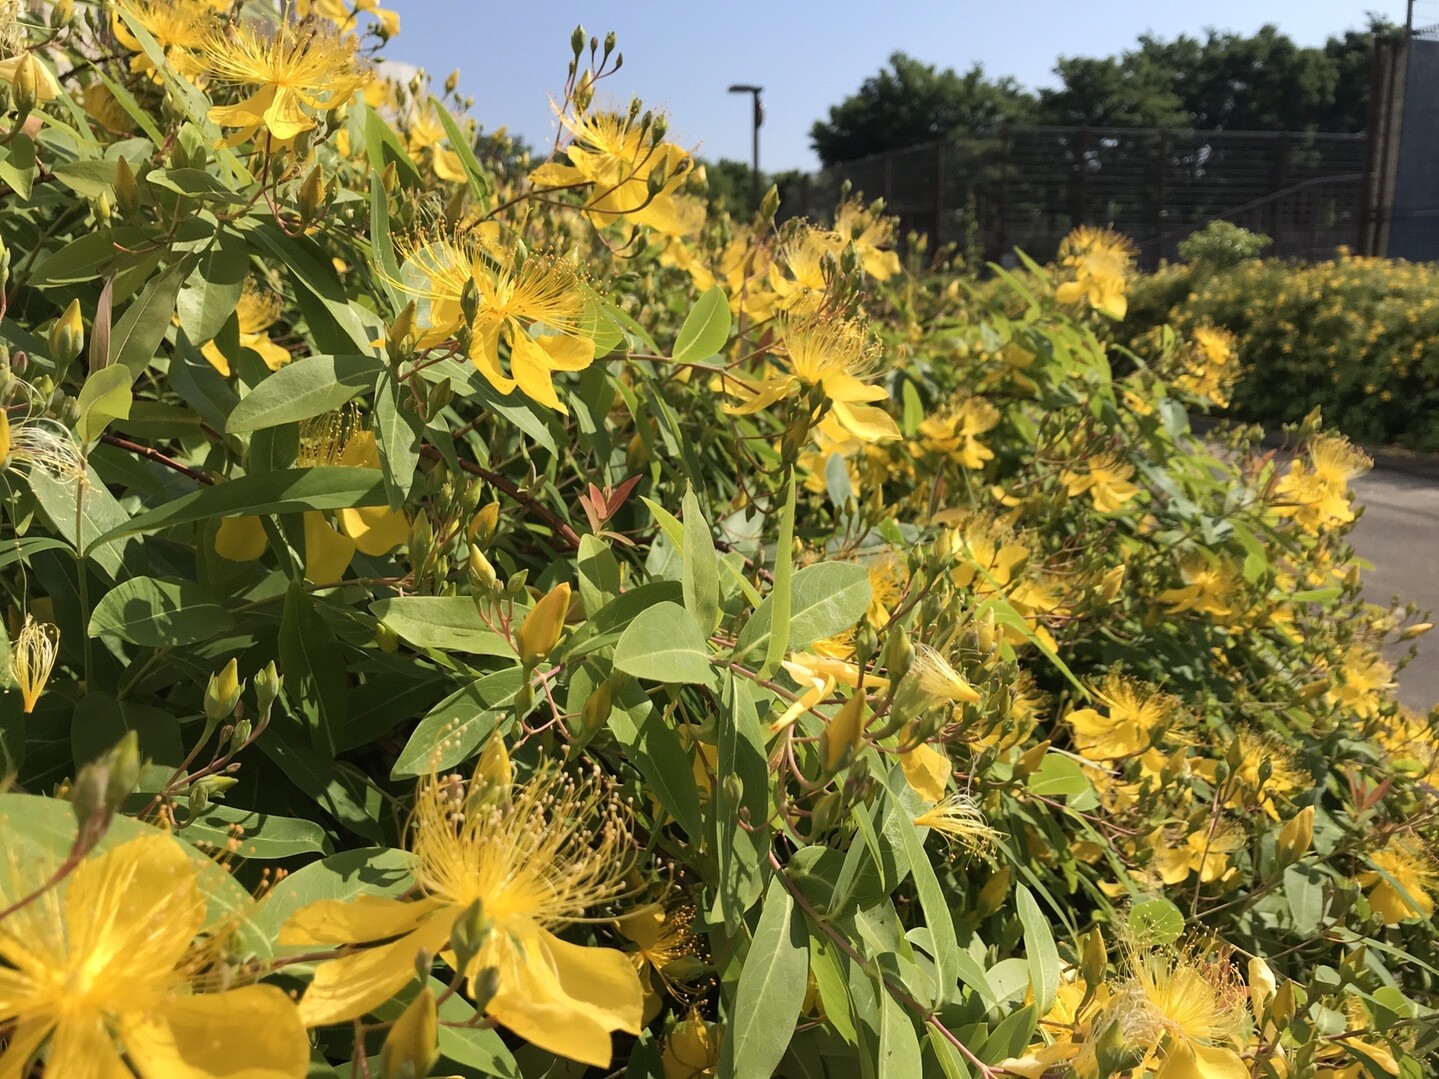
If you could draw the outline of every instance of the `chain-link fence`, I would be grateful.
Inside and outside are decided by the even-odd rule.
[[[1178,242],[1211,220],[1222,218],[1272,237],[1274,256],[1325,258],[1339,245],[1353,245],[1359,235],[1367,162],[1364,134],[1179,131],[1155,129],[1024,127],[999,131],[993,137],[934,143],[843,164],[812,179],[799,199],[808,216],[823,218],[845,180],[867,199],[883,197],[905,233],[912,230],[986,260],[1001,259],[1016,246],[1041,261],[1053,257],[1061,238],[1076,225],[1110,225],[1134,239],[1147,266],[1175,256]]]

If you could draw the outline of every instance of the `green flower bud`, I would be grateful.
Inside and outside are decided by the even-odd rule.
[[[79,300],[74,298],[52,326],[49,333],[49,348],[53,359],[60,365],[68,364],[80,354],[84,345],[84,329]]]

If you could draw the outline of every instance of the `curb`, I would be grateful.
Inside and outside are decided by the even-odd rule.
[[[1418,453],[1390,448],[1375,448],[1359,445],[1360,449],[1370,456],[1374,463],[1375,469],[1393,472],[1439,482],[1439,455]],[[1242,422],[1219,417],[1200,415],[1189,416],[1191,431],[1196,435],[1201,436],[1214,429]],[[1285,445],[1285,438],[1265,430],[1261,437],[1261,444],[1267,448],[1279,448]]]

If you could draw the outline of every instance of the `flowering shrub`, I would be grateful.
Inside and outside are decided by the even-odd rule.
[[[1400,445],[1426,452],[1439,452],[1439,273],[1431,265],[1344,255],[1316,264],[1249,259],[1217,273],[1200,266],[1169,266],[1135,283],[1130,317],[1116,337],[1142,352],[1153,346],[1148,334],[1167,324],[1184,333],[1199,327],[1223,327],[1237,336],[1242,374],[1234,388],[1231,412],[1240,418],[1276,425],[1300,421],[1312,408],[1321,407],[1325,420],[1358,442],[1373,445]]]
[[[905,270],[880,212],[850,199],[829,227],[776,220],[773,196],[751,221],[706,215],[701,173],[655,113],[604,98],[621,54],[576,30],[553,154],[534,163],[473,132],[455,88],[386,82],[377,47],[399,27],[373,0],[314,0],[288,12],[218,0],[117,0],[32,15],[0,2],[8,112],[0,146],[3,442],[6,689],[1,693],[0,1074],[9,1076],[624,1075],[1420,1076],[1433,1066],[1436,729],[1396,705],[1384,645],[1425,631],[1413,613],[1361,602],[1348,484],[1368,463],[1343,437],[1301,427],[1299,457],[1282,467],[1238,437],[1216,449],[1189,435],[1187,410],[1222,402],[1238,365],[1234,338],[1212,328],[1163,332],[1142,364],[1103,344],[1132,294],[1130,247],[1106,232],[1073,236],[1059,265],[989,287]]]

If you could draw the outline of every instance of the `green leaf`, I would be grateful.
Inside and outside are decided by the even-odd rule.
[[[338,772],[333,758],[317,752],[300,743],[296,723],[273,723],[256,743],[280,768],[288,779],[321,808],[354,833],[373,841],[380,840],[381,830],[366,806],[363,795],[364,787],[351,778]]]
[[[314,853],[329,853],[330,840],[323,827],[309,820],[274,815],[227,805],[213,805],[197,817],[186,818],[183,813],[176,833],[187,842],[211,851],[226,851],[233,840],[236,844],[234,855],[247,860],[274,860]]]
[[[279,651],[285,692],[308,722],[313,749],[333,758],[336,752],[337,732],[342,728],[348,706],[348,680],[339,643],[316,608],[316,602],[298,582],[291,582],[285,601],[279,636]]]
[[[514,648],[481,618],[470,596],[425,597],[414,596],[379,600],[370,605],[371,612],[404,640],[417,647],[450,650],[471,654],[517,658]],[[515,624],[522,620],[523,608],[517,608]]]
[[[150,281],[117,322],[111,336],[110,362],[128,369],[133,381],[145,371],[154,357],[171,323],[180,289],[189,271],[188,263],[180,262],[172,265]]]
[[[0,179],[11,187],[20,200],[28,202],[32,194],[35,175],[36,156],[34,140],[22,132],[16,132],[5,145],[0,146]]]
[[[692,615],[701,633],[707,636],[715,630],[720,621],[718,563],[710,527],[692,487],[687,489],[683,504],[684,520],[684,537],[682,582],[686,608]]]
[[[1060,960],[1050,925],[1029,888],[1021,884],[1016,888],[1017,910],[1023,930],[1026,957],[1030,972],[1030,983],[1039,1014],[1047,1014],[1054,1001],[1060,978]]]
[[[1032,793],[1048,797],[1079,796],[1091,790],[1091,785],[1079,764],[1071,758],[1061,753],[1051,751],[1045,755],[1036,769],[1028,778],[1027,785]]]
[[[87,445],[97,439],[112,420],[129,416],[132,404],[132,379],[130,371],[122,366],[109,366],[96,371],[86,379],[77,398],[76,407],[79,415],[74,429],[81,442]]]
[[[721,710],[716,722],[717,756],[716,774],[722,779],[713,788],[707,810],[712,832],[718,878],[713,890],[714,898],[708,921],[722,922],[730,935],[739,932],[744,913],[759,899],[769,873],[770,827],[769,773],[763,728],[746,684],[732,677],[721,680]]]
[[[663,807],[695,841],[703,836],[699,796],[693,777],[691,760],[674,730],[637,684],[629,683],[611,710],[608,726]]]
[[[385,370],[380,375],[375,387],[374,426],[381,465],[392,507],[398,508],[409,494],[415,483],[424,424],[415,407],[413,395],[400,384],[391,370]]]
[[[90,636],[109,636],[147,647],[177,646],[201,642],[230,631],[234,623],[232,616],[206,588],[194,582],[172,578],[136,577],[121,583],[105,595],[96,606],[89,622]]]
[[[714,355],[723,348],[729,337],[731,318],[728,300],[722,288],[715,284],[703,294],[686,318],[677,337],[672,357],[675,363],[693,362]]]
[[[1184,915],[1174,903],[1167,899],[1160,897],[1143,901],[1134,905],[1127,916],[1130,935],[1137,947],[1165,946],[1176,942],[1184,931],[1185,922]]]
[[[923,830],[912,824],[913,818],[921,809],[917,797],[906,781],[900,768],[896,766],[890,774],[889,787],[893,800],[892,818],[893,828],[886,828],[886,835],[897,833],[914,882],[929,933],[939,995],[936,1005],[944,1004],[955,992],[959,976],[959,947],[952,917],[945,895],[924,848]]]
[[[912,1019],[901,1003],[887,991],[880,994],[879,1074],[883,1076],[922,1076],[923,1064],[919,1039]]]
[[[1317,931],[1323,919],[1325,904],[1321,875],[1311,867],[1302,864],[1286,867],[1283,877],[1283,894],[1292,918],[1294,932],[1302,936],[1309,936]]]
[[[792,474],[788,481],[788,491],[781,517],[776,549],[773,586],[767,599],[770,613],[769,637],[766,643],[765,657],[758,671],[761,678],[770,678],[777,672],[789,646],[792,610],[793,554],[794,523],[797,485]]]
[[[709,647],[685,608],[673,603],[663,602],[644,609],[623,632],[616,647],[613,660],[615,668],[635,677],[657,682],[711,684],[713,680]]]
[[[98,535],[91,545],[97,547],[128,535],[225,516],[274,514],[383,505],[387,504],[382,478],[378,470],[346,467],[321,467],[277,471],[247,476],[187,494],[137,516]]]
[[[769,1079],[774,1075],[794,1032],[806,991],[809,965],[808,940],[803,918],[781,879],[775,875],[765,893],[761,914],[735,989],[735,1002],[721,1052],[720,1073],[739,1079]]]
[[[442,770],[452,768],[475,754],[510,709],[523,681],[523,671],[518,667],[512,667],[482,677],[452,694],[436,705],[419,723],[393,765],[391,775],[393,779],[415,778],[431,770]]]
[[[1033,1004],[1029,1004],[1005,1017],[993,1030],[978,1051],[978,1055],[987,1063],[996,1064],[1000,1061],[1019,1055],[1029,1043],[1037,1024],[1038,1012]]]
[[[340,356],[312,356],[298,359],[267,376],[240,400],[228,419],[227,430],[231,433],[245,433],[308,419],[336,409],[364,390],[373,386],[376,373],[380,368],[378,361],[368,356],[344,355]]]
[[[587,618],[594,618],[599,611],[619,596],[621,584],[620,566],[613,552],[602,538],[587,533],[581,537],[578,554],[579,590],[583,608]]]
[[[181,327],[192,342],[205,343],[215,338],[237,308],[249,270],[249,251],[242,238],[230,229],[222,228],[215,233],[215,241],[201,257],[194,270],[186,280],[177,297],[177,309]]]
[[[494,184],[473,151],[470,138],[462,132],[441,100],[432,95],[431,100],[435,113],[446,132],[451,149],[456,153],[465,169],[471,194],[475,200],[477,212],[483,215],[489,211]]]
[[[797,570],[792,580],[788,647],[790,651],[803,649],[815,641],[840,633],[852,627],[865,613],[871,598],[871,587],[866,569],[856,563],[822,562]],[[757,608],[740,634],[735,651],[736,659],[761,649],[768,650],[773,592]]]
[[[292,278],[300,288],[299,298],[303,305],[306,295],[320,302],[311,325],[312,335],[317,331],[316,321],[329,320],[348,341],[356,354],[373,354],[372,340],[375,336],[366,331],[333,267],[330,258],[316,242],[308,237],[288,237],[267,214],[262,222],[250,225],[248,235],[290,271]],[[339,353],[349,350],[336,347],[328,351]]]
[[[134,559],[136,545],[131,541],[114,548],[104,546],[106,532],[124,533],[130,523],[123,508],[91,467],[88,471],[86,487],[77,495],[77,485],[74,480],[63,481],[40,469],[31,469],[27,475],[27,481],[45,517],[57,533],[73,545],[79,540],[86,555],[113,577],[119,575],[123,564],[137,565]],[[77,510],[81,527],[77,537]]]

